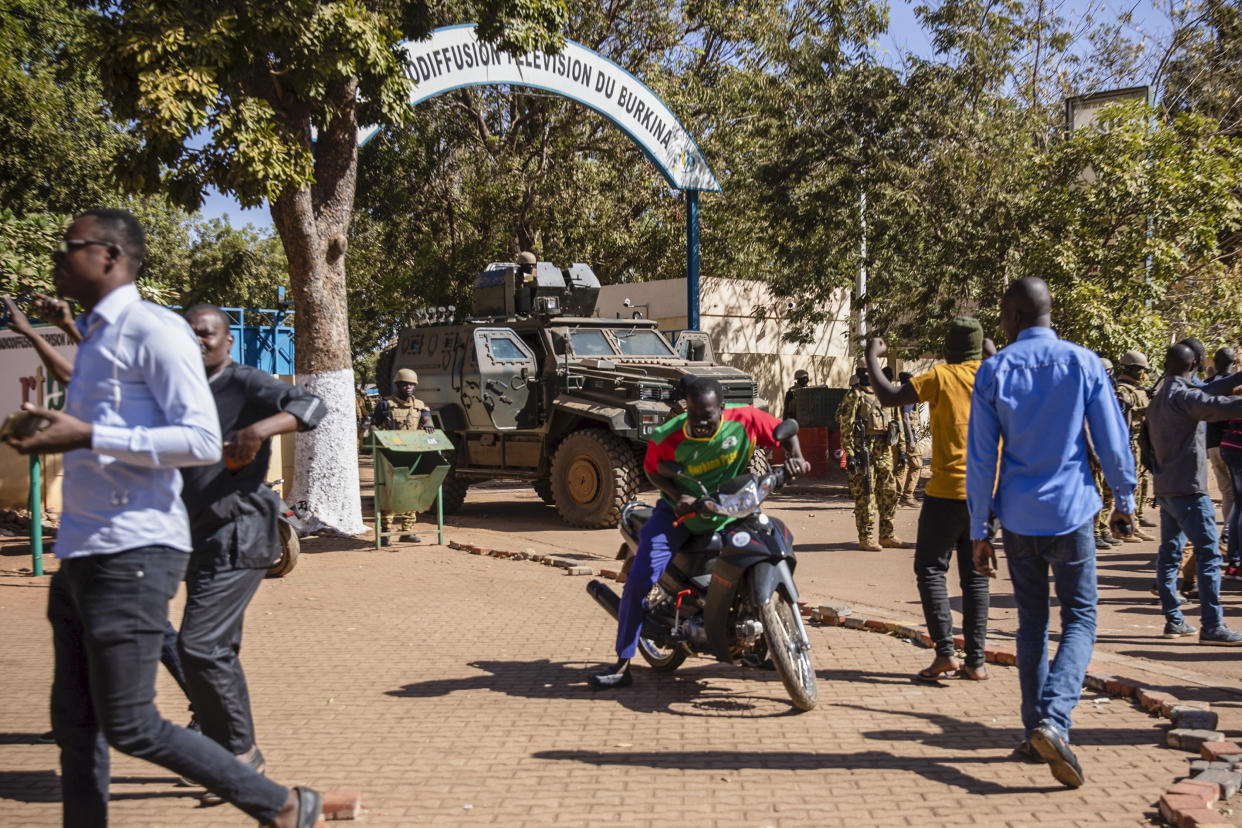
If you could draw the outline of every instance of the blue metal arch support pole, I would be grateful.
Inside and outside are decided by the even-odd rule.
[[[687,253],[687,330],[700,330],[699,299],[699,207],[697,190],[686,190]]]

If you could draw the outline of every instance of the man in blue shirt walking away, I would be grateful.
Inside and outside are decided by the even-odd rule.
[[[1068,787],[1082,786],[1085,777],[1070,746],[1071,713],[1078,701],[1094,643],[1097,611],[1097,583],[1092,519],[1102,506],[1088,463],[1087,428],[1116,505],[1108,523],[1115,536],[1133,532],[1135,470],[1125,421],[1100,359],[1088,349],[1060,340],[1051,328],[1051,296],[1044,280],[1029,276],[1010,285],[1002,300],[1001,315],[1009,346],[983,362],[975,377],[969,425],[966,486],[975,564],[984,575],[995,577],[998,563],[986,530],[990,510],[999,517],[1019,619],[1017,649],[1024,739],[1015,753],[1024,760],[1048,762],[1055,778]],[[1061,640],[1051,666],[1048,661],[1049,569],[1061,614]]]

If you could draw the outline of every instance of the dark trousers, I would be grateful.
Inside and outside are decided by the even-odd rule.
[[[1234,507],[1227,517],[1228,547],[1226,558],[1227,562],[1234,565],[1242,564],[1242,451],[1222,446],[1220,451],[1221,457],[1229,471],[1234,499]]]
[[[185,673],[179,656],[177,643],[179,635],[177,629],[166,619],[161,648],[160,660],[182,691],[188,695]]]
[[[914,567],[926,624],[938,656],[952,657],[955,653],[952,616],[946,585],[946,577],[951,556],[956,550],[958,572],[962,595],[962,611],[967,665],[976,668],[984,664],[989,601],[989,580],[975,569],[973,561],[973,547],[969,530],[969,515],[966,502],[926,496],[920,511],[914,561]]]
[[[199,570],[192,565],[186,577],[187,595],[179,642],[179,649],[186,675],[188,697],[203,733],[235,754],[244,754],[256,744],[247,683],[239,656],[242,638],[244,613],[266,574],[264,569]]]
[[[63,560],[49,587],[48,617],[52,627],[55,662],[51,702],[52,727],[61,750],[63,825],[81,828],[106,825],[109,782],[109,745],[127,754],[144,759],[199,782],[262,823],[271,822],[288,797],[288,790],[255,772],[215,742],[163,720],[154,704],[155,681],[168,614],[168,604],[184,574],[188,556],[171,548],[154,546],[116,553]]]

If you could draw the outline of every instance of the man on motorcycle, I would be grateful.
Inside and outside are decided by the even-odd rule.
[[[722,482],[744,473],[756,448],[776,446],[772,432],[781,421],[754,406],[723,406],[723,388],[715,378],[695,378],[687,387],[686,413],[676,416],[655,430],[648,446],[643,469],[662,495],[640,534],[636,556],[626,580],[620,606],[616,647],[618,661],[607,672],[590,677],[590,685],[597,689],[629,686],[633,682],[629,667],[636,652],[642,621],[643,601],[664,571],[674,552],[693,534],[716,531],[732,519],[719,516],[707,517],[695,515],[699,493],[692,493],[688,482],[658,474],[658,462],[671,459],[711,492]],[[808,472],[811,465],[803,458],[797,436],[781,442],[786,454],[785,467],[792,477]]]

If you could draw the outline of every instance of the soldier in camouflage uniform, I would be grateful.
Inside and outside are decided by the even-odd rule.
[[[877,551],[884,547],[903,548],[907,545],[895,537],[893,523],[897,502],[897,497],[890,438],[889,419],[872,391],[865,363],[858,366],[850,388],[837,408],[837,419],[849,471],[849,488],[855,504],[855,514],[860,550]],[[874,541],[871,503],[874,499],[879,520],[880,542]],[[870,461],[865,469],[862,460],[864,446]]]
[[[1098,550],[1121,545],[1122,540],[1113,537],[1107,521],[1113,510],[1113,498],[1111,489],[1105,480],[1103,473],[1090,442],[1090,434],[1088,431],[1088,459],[1094,483],[1101,497],[1102,507],[1095,517],[1095,543]],[[1101,358],[1106,374],[1115,387],[1113,362],[1106,358]],[[1132,541],[1137,543],[1138,539],[1131,536]]]
[[[372,416],[372,424],[379,430],[414,430],[421,428],[429,432],[436,429],[429,409],[424,402],[412,396],[418,382],[417,373],[412,369],[404,368],[398,371],[394,379],[394,394],[384,398],[378,403]],[[399,522],[404,535],[389,538],[389,542],[403,539],[418,543],[420,539],[412,530],[417,521],[417,513],[409,512],[382,515],[382,532],[391,532],[393,524]]]
[[[1144,517],[1144,508],[1150,498],[1150,471],[1141,463],[1138,437],[1149,401],[1146,389],[1148,378],[1149,364],[1142,352],[1135,350],[1129,350],[1119,358],[1120,370],[1117,379],[1117,396],[1130,430],[1130,442],[1135,461],[1137,481],[1135,492],[1134,537],[1143,540],[1156,540],[1153,536],[1143,531],[1143,527],[1155,527],[1155,522]]]

